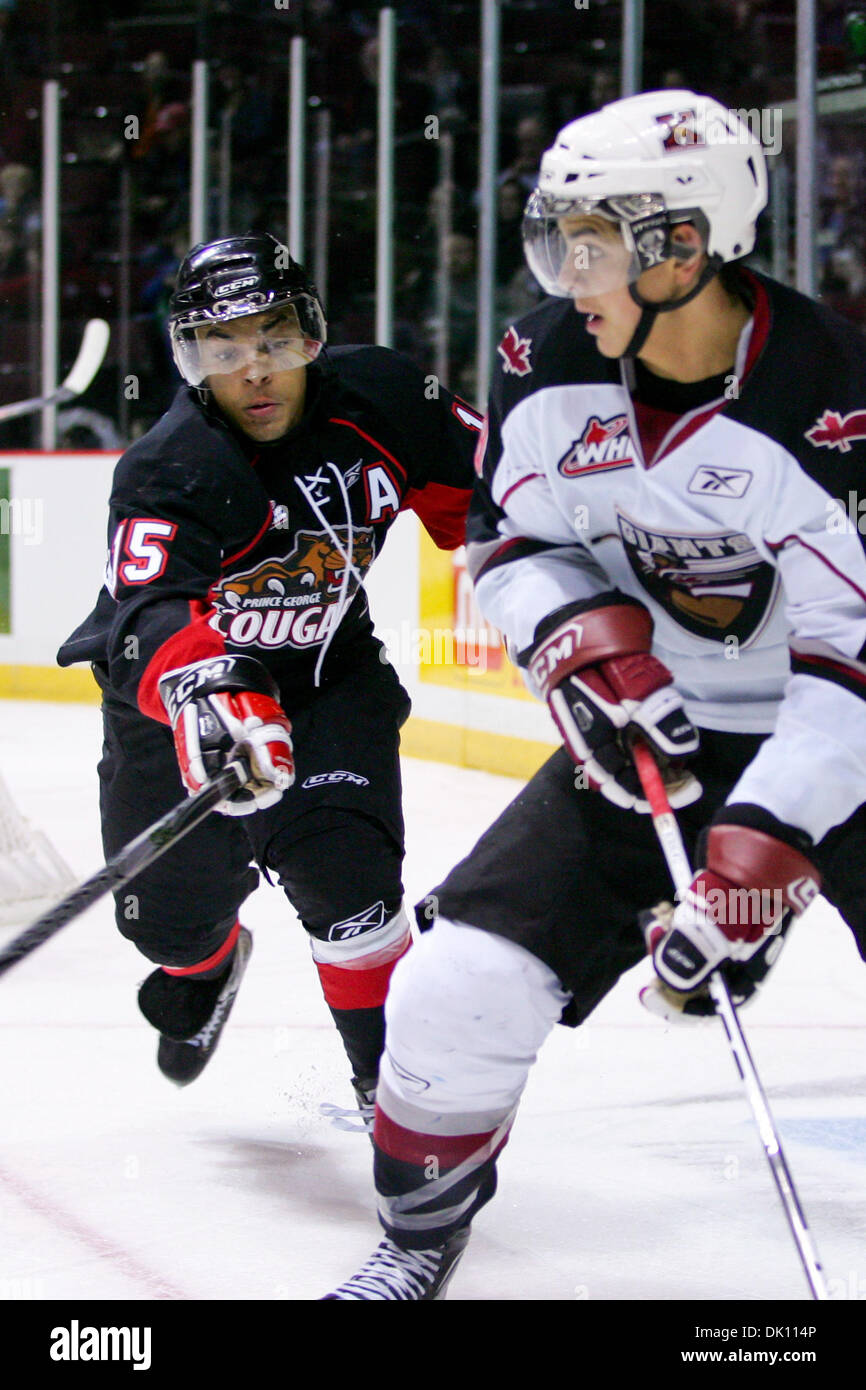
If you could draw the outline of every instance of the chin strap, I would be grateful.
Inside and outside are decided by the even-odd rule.
[[[719,256],[710,256],[694,287],[681,299],[658,302],[647,301],[639,293],[634,282],[628,286],[630,297],[642,309],[641,317],[631,338],[620,357],[627,358],[636,357],[645,344],[659,313],[674,311],[684,306],[697,296],[717,273],[723,263]]]

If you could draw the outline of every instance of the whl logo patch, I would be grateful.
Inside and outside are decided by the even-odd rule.
[[[851,448],[851,441],[866,439],[866,410],[854,411],[843,416],[836,412],[828,409],[805,434],[805,438],[817,447],[837,448],[842,452],[849,452]]]
[[[503,359],[503,372],[524,376],[532,372],[532,365],[530,360],[531,338],[521,338],[515,328],[511,325],[504,335],[497,349]]]
[[[628,416],[623,414],[603,420],[595,415],[590,417],[580,438],[574,440],[569,449],[557,463],[558,470],[564,477],[572,477],[597,469],[634,465],[634,459],[628,427]]]

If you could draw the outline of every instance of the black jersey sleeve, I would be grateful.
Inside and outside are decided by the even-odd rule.
[[[208,594],[225,565],[255,543],[271,522],[271,508],[250,464],[228,432],[183,392],[158,426],[123,455],[115,471],[110,502],[105,588],[88,628],[73,635],[57,655],[61,666],[88,655],[103,665],[113,692],[156,719],[166,719],[156,687],[163,672],[225,650],[223,636],[208,624],[211,613]]]
[[[418,365],[402,353],[379,347],[332,350],[330,355],[345,383],[367,398],[380,418],[381,434],[405,469],[402,510],[413,509],[440,549],[452,549],[464,543],[466,518],[474,474],[473,461],[483,422],[482,414],[448,390],[434,375],[425,374]]]

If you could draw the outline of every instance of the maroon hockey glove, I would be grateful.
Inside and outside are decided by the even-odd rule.
[[[663,984],[674,991],[691,991],[701,986],[716,968],[728,961],[747,962],[760,951],[768,937],[781,933],[790,914],[799,915],[820,891],[820,874],[804,852],[808,838],[780,824],[759,808],[725,808],[703,837],[702,856],[705,867],[698,871],[684,897],[675,910],[670,929],[660,931],[655,940],[650,940],[654,967]],[[760,827],[763,823],[780,832],[784,839]]]
[[[787,911],[777,932],[763,938],[747,961],[724,961],[719,968],[724,976],[734,1005],[740,1008],[750,1003],[757,995],[771,969],[781,954],[786,934],[793,919],[793,914]],[[685,1023],[704,1022],[715,1017],[715,1006],[706,983],[688,992],[676,991],[670,988],[656,975],[638,991],[640,1002],[648,1011],[670,1023]],[[672,926],[675,909],[672,903],[665,902],[639,915],[639,923],[643,930],[650,954]]]
[[[557,612],[537,627],[535,644],[519,657],[547,702],[571,758],[584,767],[592,785],[618,806],[644,813],[650,812],[630,753],[629,734],[637,731],[648,741],[663,772],[671,805],[678,808],[696,801],[703,791],[698,781],[682,767],[682,761],[698,751],[700,737],[685,713],[668,669],[650,652],[653,622],[645,606],[621,594],[611,593]]]
[[[252,777],[231,799],[219,803],[216,809],[226,815],[245,815],[275,805],[294,780],[294,769],[290,722],[278,702],[279,689],[267,670],[254,658],[227,656],[192,664],[164,675],[159,682],[160,695],[171,722],[182,780],[191,796],[239,752],[249,761]]]

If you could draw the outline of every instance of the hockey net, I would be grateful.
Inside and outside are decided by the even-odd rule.
[[[73,873],[45,834],[31,825],[18,809],[4,781],[0,776],[0,927],[27,923],[55,904],[75,883]]]

